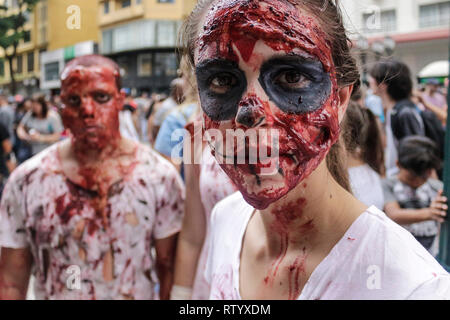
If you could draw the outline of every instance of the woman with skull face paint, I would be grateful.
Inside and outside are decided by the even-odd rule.
[[[359,82],[359,73],[349,52],[348,41],[339,9],[332,1],[306,0],[204,0],[199,2],[185,25],[184,39],[188,57],[196,72],[201,103],[205,115],[204,126],[210,137],[211,150],[221,166],[240,191],[220,202],[212,212],[210,248],[205,274],[211,285],[210,299],[366,299],[448,298],[450,294],[450,279],[448,274],[420,245],[410,234],[387,218],[385,214],[374,207],[368,208],[351,195],[345,171],[340,162],[338,139],[342,120],[352,92]],[[240,145],[238,131],[246,133]],[[260,150],[268,149],[268,157],[262,157]],[[237,147],[229,141],[238,137]],[[258,136],[256,142],[250,138],[252,133]],[[250,154],[260,153],[256,160]],[[239,158],[245,150],[245,159]]]

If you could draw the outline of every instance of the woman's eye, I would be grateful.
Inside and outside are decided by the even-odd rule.
[[[105,103],[109,101],[111,97],[109,94],[103,93],[98,93],[96,94],[95,95],[95,100],[100,103]]]
[[[81,101],[79,97],[77,96],[70,96],[67,101],[68,101],[68,104],[72,106],[78,106],[80,105],[80,101]]]
[[[217,75],[211,78],[210,82],[209,87],[211,91],[217,94],[224,94],[228,92],[233,87],[236,85],[237,81],[236,77],[234,75],[226,73],[225,73]]]
[[[275,79],[275,83],[287,88],[296,89],[306,87],[310,82],[303,74],[299,72],[294,70],[289,70],[291,71],[285,71],[278,75]]]

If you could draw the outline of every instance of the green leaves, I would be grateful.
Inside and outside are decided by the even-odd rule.
[[[5,5],[0,5],[0,47],[6,50],[11,47],[17,47],[20,41],[24,38],[25,34],[23,29],[27,21],[26,17],[25,12],[29,12],[31,13],[36,5],[40,0],[17,0],[19,11],[11,14],[7,10],[13,8],[9,8]]]

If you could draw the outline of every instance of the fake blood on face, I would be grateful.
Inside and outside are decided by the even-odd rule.
[[[233,0],[217,0],[206,16],[205,26],[198,40],[199,51],[196,59],[197,63],[210,59],[220,59],[253,65],[257,69],[261,59],[255,55],[255,45],[258,40],[263,40],[265,45],[281,54],[290,55],[300,50],[305,55],[319,60],[325,72],[330,75],[331,87],[330,93],[321,107],[311,113],[297,114],[288,112],[272,107],[273,103],[256,96],[264,110],[265,126],[279,131],[280,139],[279,180],[283,180],[283,186],[271,187],[264,187],[265,177],[258,174],[261,168],[260,164],[229,165],[223,164],[223,168],[240,190],[247,202],[257,209],[264,209],[290,191],[301,181],[308,177],[323,160],[331,147],[337,140],[339,135],[337,82],[330,48],[325,36],[313,18],[304,14],[291,1],[273,0],[256,1],[252,0],[239,1]],[[221,129],[221,122],[213,121],[205,114],[205,129]],[[254,184],[263,185],[259,189],[248,185],[253,175]],[[232,127],[237,128],[236,119],[232,119]],[[248,99],[249,95],[244,95],[242,99]],[[301,97],[297,103],[303,103]],[[274,185],[273,181],[269,184]]]

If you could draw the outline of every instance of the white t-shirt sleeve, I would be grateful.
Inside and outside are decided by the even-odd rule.
[[[163,168],[161,169],[166,171],[166,175],[162,175],[160,184],[156,186],[156,218],[153,237],[156,239],[165,239],[177,233],[181,230],[184,212],[184,208],[185,190],[181,179],[173,167],[168,167],[169,172]]]
[[[14,177],[17,176],[13,174],[6,185],[3,192],[0,208],[0,247],[16,249],[29,247],[28,246],[27,236],[25,226],[25,213],[23,203],[23,196],[18,189],[18,183]]]

